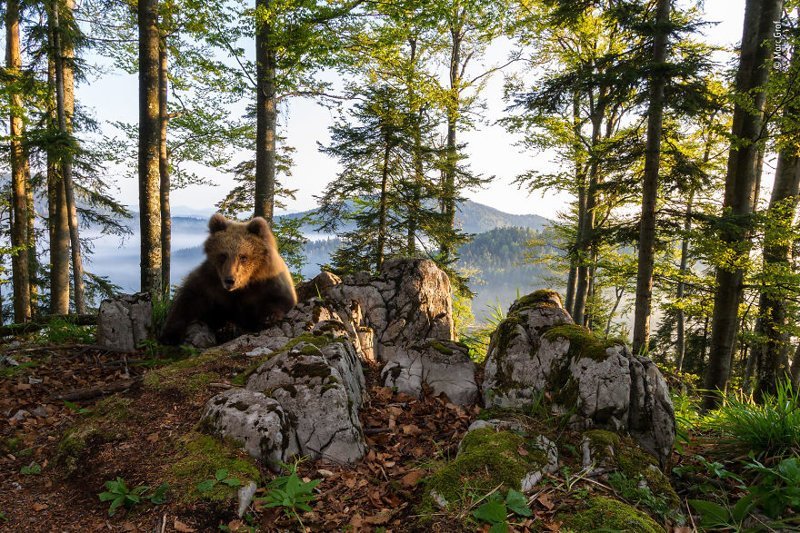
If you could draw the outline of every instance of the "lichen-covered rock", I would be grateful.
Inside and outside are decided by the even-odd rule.
[[[97,344],[108,350],[124,352],[131,352],[136,350],[137,346],[148,338],[152,322],[152,302],[150,293],[138,293],[134,294],[124,294],[112,299],[103,300],[99,309],[97,331]]]
[[[360,459],[366,451],[363,433],[357,411],[363,392],[363,375],[352,348],[343,347],[350,342],[344,339],[339,347],[337,341],[321,348],[313,344],[301,342],[288,351],[275,356],[262,365],[248,380],[246,389],[262,392],[277,401],[289,418],[294,428],[295,445],[300,454],[329,460],[340,463],[348,463]]]
[[[475,378],[475,365],[469,356],[468,349],[465,345],[452,341],[427,340],[428,341],[410,346],[407,350],[395,352],[394,359],[385,365],[381,375],[384,385],[413,396],[420,396],[423,384],[427,384],[435,394],[445,393],[451,402],[462,405],[475,403],[479,396],[478,388]]]
[[[491,339],[486,361],[483,389],[484,402],[487,407],[519,408],[533,405],[547,397],[555,414],[573,413],[572,424],[584,428],[598,427],[629,431],[645,449],[663,461],[670,455],[675,436],[675,424],[673,408],[663,376],[649,359],[632,355],[623,341],[604,338],[572,323],[572,318],[562,309],[559,296],[551,291],[537,291],[513,303],[506,319],[499,324]]]
[[[244,389],[230,389],[215,396],[208,401],[201,419],[201,426],[208,432],[224,437],[228,437],[240,443],[251,456],[259,459],[272,468],[276,468],[292,454],[297,452],[291,439],[294,432],[290,422],[278,401],[268,397],[261,393]]]

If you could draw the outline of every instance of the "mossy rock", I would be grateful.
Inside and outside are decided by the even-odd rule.
[[[627,478],[633,480],[643,479],[656,497],[662,498],[671,509],[680,509],[681,502],[670,482],[668,477],[661,471],[655,458],[641,448],[629,437],[605,430],[589,430],[584,433],[584,437],[588,439],[591,447],[596,458],[594,463],[602,462],[614,466]]]
[[[543,335],[544,338],[552,342],[559,338],[565,339],[569,341],[568,355],[574,360],[588,358],[597,361],[602,361],[608,358],[607,350],[612,347],[625,344],[623,340],[605,338],[581,326],[573,324],[565,324],[549,328]]]
[[[304,355],[319,355],[324,347],[335,342],[341,342],[342,339],[333,337],[327,334],[317,335],[310,333],[304,333],[290,340],[281,348],[263,356],[259,357],[243,371],[234,377],[231,381],[233,385],[242,387],[245,386],[248,380],[258,369],[262,365],[276,356],[287,352],[304,342],[299,351]]]
[[[177,451],[169,468],[169,482],[182,502],[189,503],[202,500],[220,502],[233,501],[237,496],[238,487],[217,482],[211,490],[202,492],[198,489],[198,485],[207,480],[215,478],[215,473],[221,469],[227,470],[229,478],[237,478],[242,486],[252,481],[258,483],[261,477],[260,472],[253,459],[242,450],[240,445],[229,439],[221,440],[212,436],[191,432],[180,439],[177,443]]]
[[[664,533],[664,529],[651,518],[635,508],[623,502],[605,497],[598,496],[589,499],[585,508],[576,512],[572,510],[559,513],[555,519],[562,522],[562,531],[571,531],[577,533],[585,533],[600,531],[614,531],[634,533]]]
[[[425,480],[421,514],[430,514],[438,505],[434,493],[445,500],[448,508],[457,507],[462,504],[468,504],[473,499],[480,498],[500,485],[500,491],[507,491],[510,487],[519,491],[523,477],[530,472],[543,468],[547,463],[546,453],[521,436],[507,431],[496,431],[492,428],[482,428],[470,432],[465,436],[458,455],[453,461],[446,463]],[[527,455],[521,455],[519,449],[527,450]]]
[[[549,289],[540,289],[521,297],[514,302],[509,310],[509,315],[523,310],[537,308],[562,308],[561,299],[560,294],[556,291]]]

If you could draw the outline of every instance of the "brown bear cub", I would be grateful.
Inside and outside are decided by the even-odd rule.
[[[184,341],[188,327],[195,322],[205,323],[215,332],[230,322],[242,330],[257,331],[263,329],[269,321],[281,319],[297,302],[293,281],[285,263],[279,254],[275,238],[264,218],[257,217],[246,223],[232,222],[217,212],[209,221],[210,234],[204,245],[206,260],[188,275],[175,298],[159,340],[165,344],[178,344]]]

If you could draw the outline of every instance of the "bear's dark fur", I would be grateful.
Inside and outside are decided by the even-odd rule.
[[[242,330],[259,331],[270,321],[282,318],[297,302],[293,281],[285,263],[279,254],[276,241],[265,219],[257,217],[246,223],[232,222],[217,212],[209,221],[210,234],[204,245],[206,260],[188,275],[176,295],[160,337],[161,343],[178,344],[184,341],[188,327],[194,322],[205,323],[215,332],[230,322]]]

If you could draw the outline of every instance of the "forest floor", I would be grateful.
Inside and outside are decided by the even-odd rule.
[[[12,357],[19,366],[5,366],[0,375],[0,531],[251,531],[300,530],[300,524],[280,510],[255,504],[242,520],[236,516],[235,502],[185,498],[193,490],[170,474],[176,451],[185,436],[194,433],[206,400],[229,385],[231,379],[251,363],[242,357],[215,362],[216,380],[182,394],[167,390],[156,391],[142,385],[142,376],[151,368],[175,361],[143,351],[125,356],[85,344],[46,345],[31,343],[0,344],[0,354]],[[377,368],[369,367],[366,374],[369,396],[360,413],[370,452],[363,461],[349,467],[309,461],[299,463],[298,472],[305,481],[319,478],[311,511],[301,515],[302,524],[310,530],[391,531],[419,531],[417,506],[423,496],[420,481],[441,462],[453,458],[469,424],[481,415],[480,407],[463,408],[436,397],[411,398],[376,384]],[[544,488],[531,497],[532,517],[513,523],[511,531],[559,531],[556,515],[590,492],[615,492],[599,481],[574,476],[580,469],[577,450],[572,470],[569,465],[543,483]],[[145,485],[154,487],[167,480],[171,486],[164,504],[156,505],[147,501],[109,517],[109,504],[98,499],[106,481],[122,478],[130,488]],[[708,480],[697,458],[714,454],[715,442],[701,440],[675,457],[676,465],[685,467],[675,486],[683,499],[686,488]],[[65,434],[78,428],[92,428],[74,470],[65,467]],[[430,531],[462,531],[464,523],[442,513],[423,529]],[[260,488],[276,475],[262,468]],[[101,418],[111,423],[100,431],[91,424]],[[692,531],[691,516],[675,531]],[[712,490],[736,490],[724,482]],[[123,387],[112,395],[97,393]],[[204,475],[213,477],[213,469]]]

